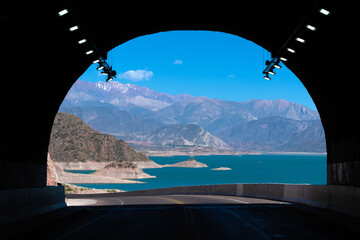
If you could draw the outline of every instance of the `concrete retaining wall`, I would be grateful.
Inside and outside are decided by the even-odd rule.
[[[20,189],[0,190],[0,225],[3,224],[18,220],[37,215],[50,211],[58,209],[66,206],[65,199],[65,194],[63,186],[55,186],[52,187]]]
[[[183,187],[176,187],[146,190],[107,194],[85,195],[68,195],[69,198],[74,197],[78,198],[105,197],[142,196],[172,194],[200,194],[223,195],[227,195],[262,198],[305,204],[311,206],[329,209],[360,217],[360,188],[347,186],[329,185],[308,185],[286,184],[223,184],[221,185],[189,186]]]

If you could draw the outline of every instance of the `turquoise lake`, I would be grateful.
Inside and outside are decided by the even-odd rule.
[[[180,168],[170,167],[155,169],[144,169],[144,172],[157,177],[156,178],[138,180],[145,183],[133,184],[76,184],[85,187],[103,189],[119,189],[128,191],[179,186],[204,185],[213,184],[244,183],[280,183],[303,184],[326,184],[326,155],[268,155],[217,156],[199,156],[193,157],[199,162],[207,164],[209,168]],[[149,157],[158,164],[170,164],[188,160],[190,156],[175,156],[173,157]],[[210,169],[219,167],[228,167],[232,169],[227,171],[216,171]]]

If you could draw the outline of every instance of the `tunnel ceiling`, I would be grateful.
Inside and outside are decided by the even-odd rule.
[[[270,1],[258,0],[231,2],[220,1],[203,4],[183,1],[157,3],[146,1],[115,1],[105,0],[43,1],[25,1],[20,4],[16,1],[1,1],[1,19],[2,33],[5,37],[1,46],[1,66],[6,69],[2,89],[11,89],[18,86],[11,99],[2,95],[2,109],[6,114],[4,125],[12,128],[16,132],[6,135],[7,142],[2,153],[2,168],[11,168],[13,162],[20,163],[28,162],[34,169],[26,168],[23,173],[24,179],[29,178],[37,171],[42,175],[53,120],[58,108],[71,86],[90,65],[95,58],[95,54],[85,55],[86,51],[94,48],[88,44],[77,44],[84,34],[94,42],[98,50],[104,53],[133,38],[162,31],[179,30],[204,30],[219,31],[234,34],[252,41],[273,53],[277,52],[306,18],[317,27],[317,31],[310,34],[305,32],[307,43],[294,46],[296,53],[288,58],[286,64],[301,80],[316,104],[322,120],[326,135],[328,155],[328,182],[338,184],[360,184],[359,175],[353,172],[345,174],[346,168],[356,172],[360,171],[359,129],[355,107],[358,103],[357,82],[359,70],[359,16],[356,12],[357,6],[355,0],[331,1],[278,0]],[[24,146],[25,150],[14,158],[19,138],[25,133],[29,136],[36,135],[41,139],[36,143],[27,142]],[[24,119],[23,107],[31,105],[31,114]],[[318,11],[322,7],[332,12],[329,16],[322,16]],[[69,32],[68,28],[74,25],[79,25],[83,31]],[[59,17],[57,13],[65,8],[69,10],[69,14]],[[32,180],[29,185],[41,185],[42,180]],[[329,169],[329,163],[335,164],[334,170]],[[341,163],[351,163],[349,167]]]

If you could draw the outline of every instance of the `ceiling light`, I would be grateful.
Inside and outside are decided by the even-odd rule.
[[[93,63],[97,63],[101,60],[97,59],[93,61]]]
[[[58,13],[59,16],[62,16],[68,13],[68,11],[69,10],[65,9],[59,12]]]
[[[309,30],[316,31],[316,28],[315,27],[311,25],[308,25],[306,26]]]
[[[267,80],[271,80],[271,79],[268,75],[267,73],[263,78]]]
[[[288,61],[287,60],[286,58],[282,57],[280,57],[280,60],[284,62]]]
[[[105,68],[103,67],[105,66],[101,65],[97,68],[97,70],[101,70]]]
[[[74,26],[70,28],[69,27],[69,31],[74,31],[80,28],[78,26]]]
[[[78,40],[78,44],[82,44],[86,42],[87,40],[88,39],[83,39],[79,41]]]
[[[290,53],[295,53],[296,51],[290,48],[287,48],[287,51],[292,52]]]
[[[274,64],[274,67],[278,69],[281,69],[282,67],[280,65],[276,64]]]
[[[324,9],[320,9],[320,13],[321,13],[325,15],[329,15],[331,13],[329,11]]]
[[[301,38],[297,37],[299,38],[296,38],[296,42],[297,41],[301,43],[305,43],[305,40]]]
[[[87,51],[85,54],[88,55],[92,54],[94,51],[92,50]]]
[[[272,71],[267,72],[272,75],[273,75],[277,74],[271,70]]]

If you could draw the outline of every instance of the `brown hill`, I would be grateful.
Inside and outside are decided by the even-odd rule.
[[[79,118],[74,115],[60,112],[56,115],[53,125],[49,147],[49,152],[54,162],[84,162],[88,161],[103,162],[123,161],[132,162],[136,162],[151,161],[146,155],[135,151],[125,141],[117,139],[113,136],[101,133],[92,129]]]

